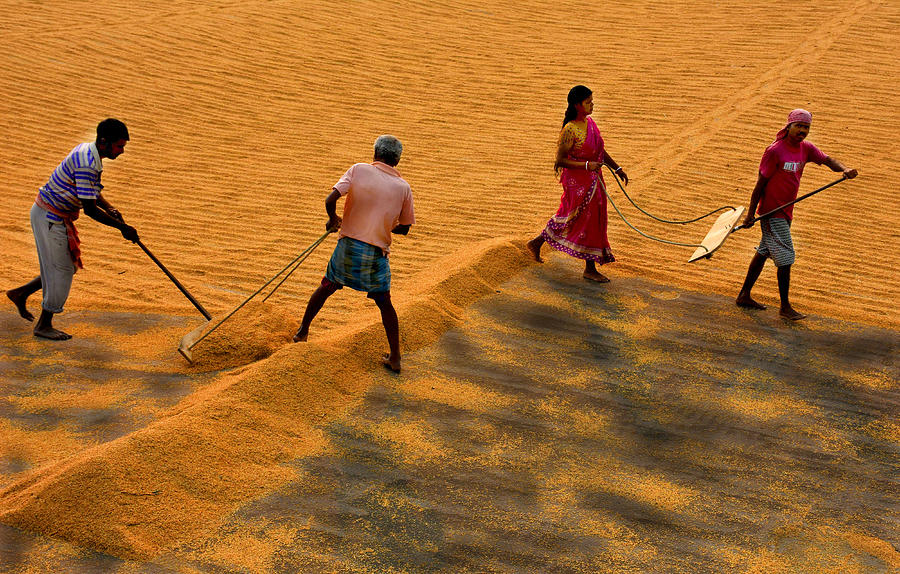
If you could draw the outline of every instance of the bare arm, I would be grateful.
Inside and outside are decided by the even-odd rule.
[[[566,157],[573,147],[575,142],[572,133],[564,128],[560,135],[554,166],[556,169],[565,168],[571,168],[584,167],[577,165],[577,162],[570,160]]]
[[[599,168],[600,162],[584,162],[576,160],[568,159],[568,155],[575,145],[575,136],[572,127],[564,127],[560,135],[555,162],[555,168],[580,169],[595,171]]]
[[[341,198],[341,194],[336,189],[332,189],[331,193],[328,196],[325,201],[325,206],[329,219],[326,225],[326,230],[333,232],[338,230],[342,223],[342,218],[337,215],[336,210],[337,201]]]
[[[858,175],[858,171],[855,169],[848,169],[838,160],[829,156],[823,163],[833,171],[836,172],[841,172],[846,179],[853,179]]]
[[[611,168],[612,168],[615,173],[623,180],[626,185],[628,185],[629,180],[627,175],[618,163],[614,161],[605,149],[604,150],[602,161]]]
[[[756,184],[752,192],[750,200],[750,204],[742,226],[745,227],[752,227],[758,205],[763,195],[769,179],[765,177],[760,173]]]
[[[97,198],[96,203],[98,207],[104,211],[111,217],[118,220],[123,221],[124,220],[120,212],[110,203],[106,199],[101,193]]]
[[[104,210],[99,207],[97,200],[82,199],[82,203],[83,209],[85,214],[101,224],[116,228],[121,232],[123,237],[128,240],[134,242],[139,239],[137,232],[133,227],[125,223],[120,219],[115,219]]]

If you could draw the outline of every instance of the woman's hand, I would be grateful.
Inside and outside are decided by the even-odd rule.
[[[586,165],[586,169],[589,171],[599,171],[602,164],[601,162],[592,161],[588,161],[585,165]]]
[[[621,179],[622,179],[626,186],[628,185],[629,181],[628,177],[625,171],[620,167],[615,170],[614,173]]]

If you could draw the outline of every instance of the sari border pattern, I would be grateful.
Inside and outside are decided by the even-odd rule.
[[[566,230],[581,214],[590,203],[596,193],[598,184],[602,183],[602,179],[599,175],[595,177],[591,191],[584,196],[577,209],[570,213],[566,217],[554,216],[549,220],[541,235],[554,249],[561,251],[575,258],[593,261],[601,265],[616,261],[609,247],[599,248],[584,247],[566,239],[564,235]],[[605,194],[605,183],[602,188]]]

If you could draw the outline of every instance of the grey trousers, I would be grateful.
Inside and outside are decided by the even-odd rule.
[[[30,219],[39,258],[43,297],[42,309],[51,313],[61,313],[70,291],[76,267],[72,260],[68,245],[67,229],[64,223],[53,223],[47,219],[47,211],[35,204],[32,208],[30,214]]]

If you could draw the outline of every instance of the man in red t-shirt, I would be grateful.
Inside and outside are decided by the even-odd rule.
[[[759,169],[758,180],[752,194],[744,225],[752,226],[755,214],[765,214],[796,199],[804,167],[807,162],[825,165],[835,172],[842,172],[845,178],[851,179],[857,176],[857,170],[847,168],[837,160],[826,155],[810,142],[804,140],[809,132],[812,116],[807,110],[797,109],[789,113],[787,125],[777,134],[776,140],[764,152]],[[780,316],[790,320],[801,320],[806,316],[794,310],[789,302],[790,269],[795,260],[795,256],[790,230],[793,209],[791,205],[760,221],[762,232],[762,239],[750,264],[746,278],[736,300],[737,306],[753,309],[766,309],[765,305],[756,302],[751,296],[751,290],[763,269],[766,258],[771,257],[776,266],[780,298]]]

